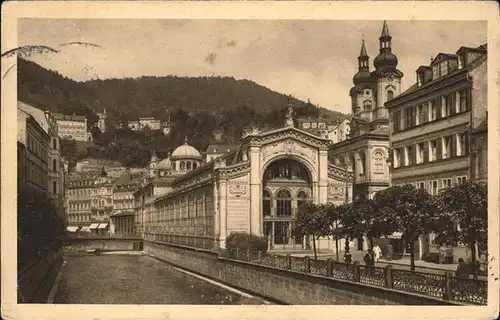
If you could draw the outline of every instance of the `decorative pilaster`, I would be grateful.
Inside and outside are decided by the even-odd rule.
[[[251,165],[250,174],[250,210],[249,215],[250,225],[250,233],[257,235],[262,235],[261,209],[262,201],[262,189],[261,182],[262,180],[260,174],[261,169],[259,148],[254,146],[250,148],[250,161]]]
[[[328,154],[327,150],[319,150],[318,179],[318,203],[327,203],[328,193]]]
[[[220,247],[224,249],[225,248],[225,244],[227,233],[227,180],[219,180],[219,206],[220,228],[220,234],[219,238],[220,242]]]

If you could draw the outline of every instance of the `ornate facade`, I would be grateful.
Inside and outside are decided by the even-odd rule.
[[[389,145],[389,119],[385,103],[399,94],[401,85],[402,72],[397,69],[398,59],[392,52],[392,38],[389,32],[388,24],[384,21],[380,38],[379,36],[380,52],[374,60],[375,70],[370,72],[369,57],[363,40],[358,61],[358,71],[353,78],[354,85],[350,91],[353,118],[349,122],[350,131],[347,139],[331,145],[329,151],[329,158],[331,162],[338,166],[347,168],[354,176],[354,194],[367,196],[371,198],[376,192],[389,186],[390,180],[390,174],[387,162]]]
[[[307,245],[302,237],[293,234],[291,224],[293,218],[301,201],[311,200],[317,203],[333,202],[339,204],[352,199],[352,174],[340,167],[328,162],[328,148],[330,141],[311,134],[293,127],[290,112],[285,127],[267,132],[252,132],[243,138],[238,148],[196,168],[171,181],[171,190],[160,196],[151,198],[155,205],[145,212],[146,204],[137,206],[136,224],[146,240],[162,241],[207,248],[219,247],[224,248],[226,239],[232,232],[243,232],[268,236],[270,247],[274,249],[303,248]],[[323,240],[325,247],[329,240]]]

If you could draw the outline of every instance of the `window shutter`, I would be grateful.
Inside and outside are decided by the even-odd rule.
[[[423,161],[426,162],[430,161],[429,160],[429,142],[427,141],[426,140],[423,144],[423,149],[424,157]]]
[[[451,102],[450,113],[451,115],[456,114],[456,110],[457,92],[454,92],[450,94]]]
[[[442,110],[442,97],[440,96],[435,100],[437,100],[436,103],[436,118],[439,119],[441,118]]]
[[[457,135],[455,134],[451,136],[451,153],[450,157],[455,157],[457,154],[456,150],[457,148],[456,149]]]
[[[442,159],[442,140],[441,138],[437,138],[435,141],[436,145],[436,159],[438,160]]]
[[[417,161],[417,149],[416,144],[412,145],[411,144],[412,154],[412,163],[410,164],[415,164],[417,163],[416,159]]]

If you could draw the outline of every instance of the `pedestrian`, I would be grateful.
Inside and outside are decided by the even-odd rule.
[[[387,260],[392,260],[393,252],[393,248],[392,244],[389,243],[387,246]]]
[[[373,249],[374,257],[375,258],[375,262],[379,262],[379,259],[381,255],[382,250],[381,249],[378,245],[377,243]]]
[[[464,261],[463,258],[459,258],[455,276],[457,277],[468,278],[469,273],[468,266]]]
[[[372,277],[374,274],[374,268],[375,260],[374,256],[373,251],[372,249],[368,249],[368,252],[365,254],[364,259],[365,264],[366,268],[366,275],[370,274]]]

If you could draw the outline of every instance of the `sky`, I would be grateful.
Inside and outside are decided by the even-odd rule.
[[[58,53],[32,55],[31,60],[49,69],[56,70],[63,75],[78,81],[93,79],[172,75],[183,76],[229,76],[239,79],[248,79],[281,93],[291,94],[300,99],[307,100],[326,108],[346,113],[350,112],[350,102],[349,91],[353,84],[351,79],[357,71],[357,57],[360,51],[361,39],[365,40],[372,71],[373,61],[379,51],[379,38],[384,21],[300,20],[171,20],[131,19],[126,20],[110,19],[18,19],[18,45],[44,45],[59,50]],[[421,65],[428,65],[439,52],[454,53],[462,46],[476,47],[487,42],[487,22],[475,21],[389,21],[388,25],[392,40],[393,53],[399,58],[398,69],[403,72],[402,91],[415,83],[415,70]],[[63,45],[72,42],[84,42],[100,46]]]

